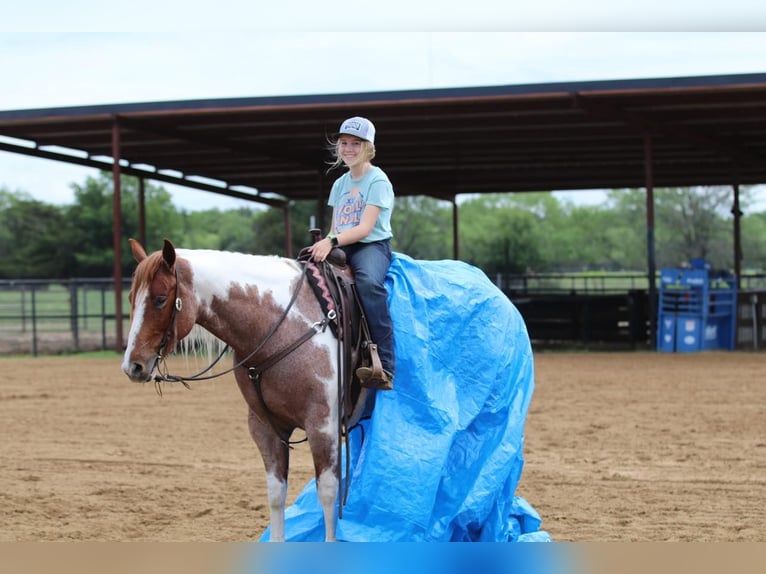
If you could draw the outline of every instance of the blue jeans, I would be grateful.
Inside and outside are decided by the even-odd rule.
[[[356,286],[364,309],[373,342],[378,345],[378,352],[383,368],[393,375],[395,366],[394,351],[393,325],[388,306],[387,293],[384,283],[392,258],[392,254],[389,240],[366,243],[357,243],[342,247],[347,256],[347,260],[355,275]]]

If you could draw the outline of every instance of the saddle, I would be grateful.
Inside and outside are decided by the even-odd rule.
[[[335,247],[324,262],[318,263],[314,262],[306,246],[300,251],[297,260],[304,265],[307,278],[319,302],[325,316],[331,319],[329,325],[338,342],[339,385],[341,392],[341,420],[346,428],[353,426],[364,415],[369,415],[372,405],[367,405],[367,394],[356,374],[356,370],[361,367],[371,367],[374,376],[381,377],[383,370],[376,344],[372,342],[367,321],[362,304],[357,291],[353,271],[347,263],[345,251]],[[321,230],[312,228],[311,232],[314,243],[322,239]],[[361,396],[366,398],[360,401]]]

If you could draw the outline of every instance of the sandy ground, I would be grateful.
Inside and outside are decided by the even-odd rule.
[[[540,353],[536,354],[536,389],[527,421],[524,471],[517,493],[527,499],[542,516],[542,528],[558,541],[766,541],[766,354],[713,352],[688,354],[626,353]],[[264,477],[258,453],[247,432],[245,406],[231,377],[195,384],[192,390],[167,385],[161,398],[152,386],[132,383],[119,371],[120,357],[109,358],[46,357],[34,358],[0,358],[0,541],[244,541],[257,539],[268,523]],[[306,444],[292,451],[290,502],[313,474]]]

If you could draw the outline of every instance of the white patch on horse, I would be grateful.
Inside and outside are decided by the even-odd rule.
[[[277,304],[286,307],[291,297],[290,283],[299,271],[297,264],[287,259],[276,256],[264,256],[222,251],[177,249],[177,255],[186,259],[193,265],[195,290],[202,303],[209,306],[215,297],[221,301],[227,301],[232,287],[237,285],[245,290],[249,287],[257,286],[261,295],[271,294]],[[221,279],[226,278],[228,282]]]
[[[137,292],[134,300],[135,302],[132,321],[128,339],[127,347],[124,356],[122,368],[125,373],[129,372],[131,364],[130,358],[134,350],[137,336],[142,327],[148,296],[148,288],[144,287]]]
[[[332,468],[323,471],[316,480],[318,498],[323,509],[326,528],[326,539],[329,541],[335,541],[335,528],[336,520],[335,511],[339,484],[337,477]]]
[[[337,347],[338,343],[329,326],[324,331],[317,333],[312,340],[314,344],[327,349],[332,372],[335,374],[333,377],[321,378],[322,384],[322,388],[325,392],[328,406],[329,405],[331,410],[324,424],[317,429],[328,436],[333,436],[337,431],[334,421],[336,420],[337,416],[338,387],[336,378],[339,366],[337,360]]]
[[[287,490],[287,482],[278,477],[271,472],[267,472],[267,490],[269,498],[271,532],[270,537],[270,541],[284,541],[285,537],[284,508],[286,502]]]

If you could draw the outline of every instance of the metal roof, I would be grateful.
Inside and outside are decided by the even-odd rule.
[[[398,196],[425,195],[452,200],[456,194],[642,187],[646,184],[645,154],[650,133],[653,184],[657,187],[766,183],[766,74],[616,80],[337,94],[157,102],[6,111],[0,112],[0,135],[22,140],[1,140],[0,149],[110,169],[113,155],[113,125],[118,121],[121,162],[126,173],[252,199],[294,200],[324,198],[334,174],[327,175],[327,139],[347,116],[362,114],[377,125],[377,163],[389,174]]]

